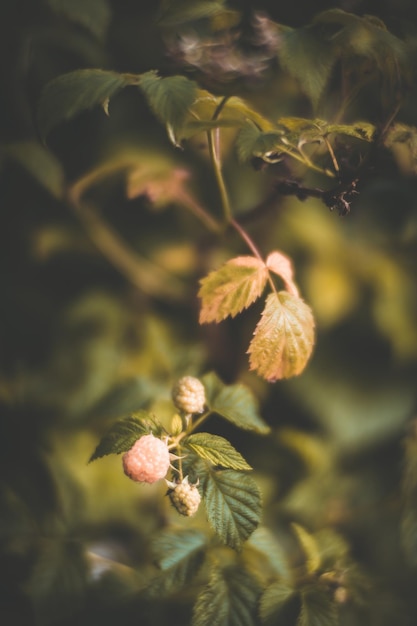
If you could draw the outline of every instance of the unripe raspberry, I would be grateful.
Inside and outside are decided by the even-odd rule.
[[[205,388],[199,379],[190,376],[186,376],[178,380],[173,389],[172,394],[173,401],[176,408],[188,414],[203,413],[206,400],[205,395]]]
[[[188,476],[182,482],[175,485],[169,493],[170,501],[179,513],[185,516],[193,516],[198,510],[201,499],[201,497],[196,485],[190,484],[188,481]]]
[[[170,464],[170,456],[167,444],[152,434],[143,436],[137,440],[130,450],[123,455],[123,466],[125,474],[134,481],[140,482],[153,483],[165,477],[168,471]]]

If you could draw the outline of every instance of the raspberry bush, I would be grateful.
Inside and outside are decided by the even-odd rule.
[[[154,3],[105,0],[3,0],[0,7],[2,105],[0,119],[0,282],[2,301],[0,342],[0,624],[45,626],[124,625],[248,626],[410,626],[417,621],[414,581],[417,559],[416,396],[417,348],[417,99],[415,6],[408,0],[277,3],[271,0],[158,0]]]

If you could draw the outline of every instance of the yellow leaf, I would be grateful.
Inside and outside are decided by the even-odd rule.
[[[268,271],[264,262],[252,256],[241,256],[230,260],[219,269],[212,272],[206,277],[201,280],[201,287],[198,295],[202,300],[202,306],[200,314],[200,323],[218,322],[229,316],[233,317],[253,303],[261,294],[267,281]]]
[[[265,307],[260,320],[255,330],[248,352],[250,356],[250,368],[270,382],[283,378],[288,378],[300,374],[304,369],[311,354],[314,343],[314,319],[310,308],[298,297],[284,291],[271,293],[267,298]]]
[[[297,536],[297,538],[302,548],[306,558],[306,568],[309,573],[315,573],[319,568],[321,564],[321,560],[319,547],[313,535],[311,535],[305,528],[293,522],[291,525]]]

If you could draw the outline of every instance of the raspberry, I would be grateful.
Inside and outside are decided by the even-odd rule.
[[[199,413],[203,413],[206,400],[205,395],[205,388],[198,378],[186,376],[178,380],[172,391],[172,398],[176,408],[188,414]]]
[[[182,482],[175,485],[169,493],[170,501],[179,513],[185,516],[193,516],[198,510],[201,499],[201,497],[196,485],[190,484],[188,481],[188,476]]]
[[[152,434],[143,436],[137,440],[130,450],[123,455],[123,466],[125,474],[134,481],[140,482],[153,483],[165,477],[168,471],[170,464],[170,457],[167,444]]]

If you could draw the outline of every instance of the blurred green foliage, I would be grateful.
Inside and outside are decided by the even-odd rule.
[[[0,292],[2,297],[0,335],[0,622],[8,625],[159,624],[177,623],[255,625],[258,605],[265,623],[313,625],[407,626],[416,622],[417,502],[417,457],[415,421],[417,402],[417,97],[416,86],[417,31],[412,0],[352,0],[280,3],[254,0],[143,3],[130,0],[3,0],[0,7],[1,82],[0,117]],[[62,123],[50,118],[45,144],[39,129],[38,105],[46,83],[67,72],[94,68],[129,75],[157,70],[164,76],[183,75],[217,95],[239,96],[274,123],[282,117],[392,128],[350,202],[350,214],[341,218],[316,197],[278,194],[277,183],[288,178],[311,189],[330,189],[324,176],[283,158],[266,167],[256,159],[242,164],[234,148],[235,128],[222,130],[224,170],[235,212],[264,254],[279,248],[293,259],[301,292],[314,311],[318,338],[312,361],[298,378],[269,385],[247,371],[246,348],[260,311],[255,307],[234,320],[198,327],[198,280],[233,256],[247,252],[234,234],[215,235],[194,214],[200,204],[216,219],[221,211],[204,141],[198,133],[180,150],[172,144],[138,88],[116,84],[110,103],[84,111]],[[139,486],[124,477],[118,456],[86,465],[101,436],[117,418],[146,408],[168,423],[171,417],[170,389],[178,376],[203,374],[213,369],[226,383],[245,382],[256,395],[272,434],[262,438],[215,417],[209,422],[212,433],[227,437],[246,457],[263,494],[263,523],[237,555],[226,547],[213,547],[214,569],[200,568],[209,537],[203,512],[189,525],[172,510],[163,485]],[[346,41],[331,30],[341,17],[337,10],[352,12],[345,25],[352,43],[348,65]],[[352,163],[360,138],[337,138],[343,162]],[[79,214],[68,199],[69,188],[86,195],[86,213]],[[341,94],[347,87],[341,76],[357,88],[341,103]],[[307,529],[302,542],[291,524]],[[228,601],[229,614],[218,600],[221,592]],[[338,54],[325,45],[329,32]],[[282,59],[275,51],[276,36],[281,43]],[[317,16],[325,9],[335,9],[325,18]]]

